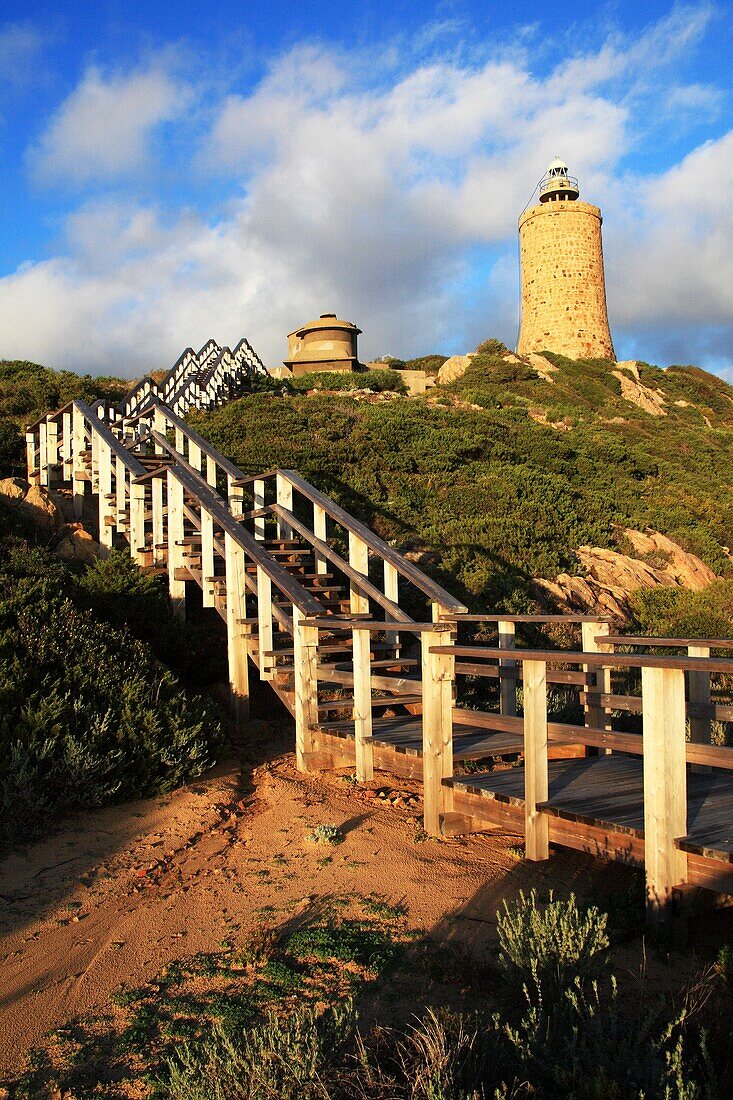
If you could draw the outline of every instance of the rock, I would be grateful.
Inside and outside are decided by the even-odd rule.
[[[93,562],[98,555],[100,549],[99,545],[85,529],[80,522],[66,525],[66,531],[55,551],[63,560],[80,562],[89,564]]]
[[[717,579],[715,572],[695,555],[685,551],[672,540],[660,533],[651,531],[644,533],[630,529],[624,529],[624,535],[639,554],[663,554],[668,560],[663,570],[680,586],[694,590],[702,590]]]
[[[6,502],[18,502],[24,499],[30,487],[28,482],[16,477],[7,478],[0,481],[0,494]]]
[[[619,380],[621,387],[621,395],[623,399],[635,404],[652,415],[657,417],[668,415],[665,406],[666,402],[660,391],[652,389],[631,378],[621,370],[617,369],[611,373]],[[636,374],[638,380],[638,368]]]
[[[439,370],[438,375],[438,383],[445,384],[457,380],[463,376],[474,357],[475,353],[469,353],[465,355],[455,355],[446,360]]]
[[[64,519],[60,509],[49,490],[36,484],[32,484],[20,506],[21,510],[40,526],[46,527],[55,530],[60,530],[64,525]]]
[[[549,383],[554,384],[554,380],[551,375],[557,372],[558,368],[542,355],[537,353],[530,353],[528,357],[531,366],[541,378]]]
[[[432,551],[425,549],[416,549],[404,552],[404,557],[422,568],[429,568],[437,564],[439,560],[439,555]]]
[[[659,586],[676,587],[699,591],[717,579],[716,574],[701,560],[658,532],[641,532],[626,528],[623,533],[639,558],[608,549],[587,546],[578,548],[576,555],[586,571],[585,577],[560,574],[554,580],[536,579],[535,583],[542,594],[549,597],[564,610],[607,614],[623,622],[629,619],[629,595],[641,589],[651,589]]]
[[[18,509],[18,513],[40,526],[53,530],[60,530],[64,524],[63,515],[52,493],[46,488],[34,483],[30,484],[22,479],[15,477],[0,481],[0,495],[8,505]]]
[[[632,360],[627,361],[621,361],[617,362],[616,366],[618,370],[625,370],[631,373],[637,381],[640,381],[640,376],[638,364],[638,361]]]

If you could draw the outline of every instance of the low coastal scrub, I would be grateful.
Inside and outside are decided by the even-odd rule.
[[[623,966],[624,996],[606,961],[605,976],[594,978],[588,960],[605,960],[605,914],[581,908],[574,898],[543,903],[533,894],[506,905],[496,918],[504,927],[495,963],[482,971],[484,1009],[468,1012],[428,1004],[414,988],[421,975],[421,944],[414,944],[402,913],[375,916],[366,899],[331,897],[331,912],[293,926],[244,934],[244,944],[227,943],[222,951],[171,963],[147,985],[118,993],[112,1015],[81,1020],[57,1032],[46,1049],[34,1052],[27,1072],[10,1087],[13,1100],[51,1094],[70,1095],[140,1095],[166,1100],[631,1100],[711,1100],[724,1094],[719,1087],[731,1049],[722,1020],[726,985],[714,967],[695,980],[694,995],[681,990],[677,1007],[648,1001]],[[516,962],[517,926],[526,923],[521,955],[543,957],[545,964],[530,976]],[[409,975],[410,1003],[398,1011],[391,991]],[[390,979],[391,1024],[381,1023],[386,988]],[[471,982],[465,973],[448,978],[465,986]],[[424,972],[424,990],[433,989],[433,980]],[[567,965],[567,949],[579,964]]]
[[[71,809],[100,806],[108,802],[169,791],[209,767],[222,745],[222,726],[213,704],[185,691],[181,682],[156,656],[151,646],[140,640],[144,622],[165,621],[168,612],[156,589],[134,567],[115,559],[77,575],[40,544],[21,536],[4,510],[0,514],[0,676],[0,844],[31,837],[54,817]],[[130,609],[131,624],[126,623],[118,610],[123,603]],[[117,598],[131,587],[137,599],[123,600]]]

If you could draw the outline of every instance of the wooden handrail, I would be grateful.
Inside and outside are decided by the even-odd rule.
[[[724,649],[733,649],[733,639],[707,638],[667,638],[647,636],[619,635],[605,635],[596,639],[606,643],[633,646],[664,647],[680,647],[697,646]]]
[[[319,616],[314,619],[308,619],[308,625],[316,626],[323,629],[327,628],[333,632],[350,632],[354,629],[361,629],[369,632],[396,631],[419,633],[427,631],[446,632],[450,630],[450,625],[441,623],[421,623],[410,620],[386,621],[365,620],[357,616],[338,617],[336,618]]]
[[[324,509],[332,519],[361,540],[372,550],[391,565],[407,580],[447,611],[466,612],[467,608],[396,550],[348,513],[327,495],[318,490],[292,470],[278,470],[277,472],[308,500]]]
[[[701,658],[682,656],[658,656],[647,654],[618,654],[591,652],[577,652],[562,650],[545,650],[513,649],[510,654],[513,661],[531,661],[556,662],[607,667],[625,667],[674,669],[688,671],[733,672],[733,660],[718,658]],[[507,649],[464,646],[439,646],[433,648],[438,652],[484,659],[506,659]]]
[[[565,615],[550,614],[546,615],[513,615],[494,612],[483,614],[465,614],[461,613],[449,614],[441,614],[440,619],[452,622],[485,622],[496,623],[500,622],[525,623],[529,624],[536,623],[562,623],[581,624],[587,622],[611,622],[609,618],[603,616]],[[604,635],[603,641],[609,641]]]

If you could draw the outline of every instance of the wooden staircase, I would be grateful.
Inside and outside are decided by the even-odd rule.
[[[152,400],[132,415],[75,401],[30,426],[26,436],[29,477],[48,487],[69,486],[76,518],[93,507],[102,555],[123,546],[142,568],[166,574],[173,609],[183,619],[193,585],[201,590],[201,602],[226,624],[231,700],[238,721],[248,717],[251,674],[267,682],[294,719],[296,762],[300,769],[351,767],[359,783],[372,780],[375,768],[423,780],[425,830],[436,837],[500,826],[525,833],[527,859],[548,859],[550,842],[645,866],[650,910],[658,917],[684,884],[733,894],[733,756],[733,749],[712,743],[712,722],[733,724],[733,660],[711,656],[733,648],[731,639],[666,639],[613,637],[608,622],[589,616],[469,615],[465,606],[408,559],[294,471],[279,469],[253,475],[243,472],[187,425],[173,409]],[[560,621],[580,630],[579,650],[531,650],[515,646],[517,628]],[[498,710],[457,706],[456,685],[460,676],[495,685]],[[583,724],[548,720],[548,684],[577,693]],[[459,627],[478,622],[490,624],[498,639],[493,646],[459,644]],[[643,732],[614,725],[622,715],[642,716]],[[461,766],[479,760],[489,765],[482,774],[461,774]],[[494,770],[492,760],[517,759],[520,767]]]

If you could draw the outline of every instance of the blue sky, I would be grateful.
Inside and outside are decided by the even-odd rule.
[[[580,179],[583,198],[602,206],[610,319],[618,356],[661,363],[694,362],[733,378],[733,137],[730,62],[733,51],[733,8],[729,3],[552,5],[532,3],[229,3],[4,3],[0,10],[0,356],[30,358],[52,366],[132,375],[169,364],[185,345],[247,336],[269,364],[283,360],[286,332],[313,315],[334,309],[362,327],[362,357],[466,351],[488,335],[515,343],[518,313],[516,220],[550,157],[560,152]]]

